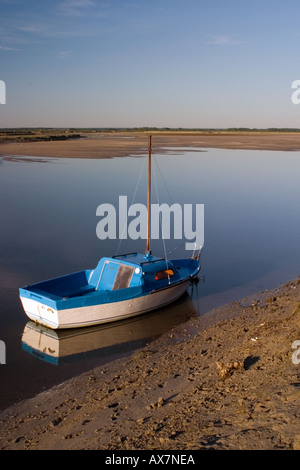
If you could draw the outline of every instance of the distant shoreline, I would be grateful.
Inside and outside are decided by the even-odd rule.
[[[147,146],[148,142],[147,135],[151,133],[153,137],[152,141],[153,153],[164,153],[166,149],[188,147],[197,149],[214,148],[249,150],[290,151],[300,151],[300,132],[284,131],[200,131],[152,131],[84,132],[77,132],[63,135],[54,131],[46,131],[44,135],[32,136],[32,140],[38,137],[38,141],[27,141],[28,137],[26,133],[11,141],[3,142],[3,132],[0,132],[0,156],[31,156],[65,158],[85,158],[96,159],[143,155],[147,152]]]

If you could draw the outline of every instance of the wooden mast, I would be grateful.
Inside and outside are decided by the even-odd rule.
[[[148,217],[147,224],[147,239],[146,250],[146,254],[150,255],[150,225],[151,205],[151,155],[152,151],[151,144],[151,135],[149,135],[148,148],[148,183],[147,204],[147,213]]]

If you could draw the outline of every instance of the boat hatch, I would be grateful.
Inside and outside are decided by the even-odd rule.
[[[117,272],[113,286],[113,290],[126,288],[130,286],[131,281],[134,270],[134,268],[135,267],[122,264],[120,264]]]
[[[91,276],[89,284],[94,286],[95,290],[116,290],[136,286],[141,284],[141,269],[131,264],[124,263],[114,259],[104,258],[106,259],[101,259]]]

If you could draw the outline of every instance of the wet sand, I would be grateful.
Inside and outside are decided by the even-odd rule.
[[[125,133],[119,132],[117,133],[82,134],[83,138],[65,141],[8,143],[0,143],[0,155],[10,156],[15,155],[67,158],[108,158],[141,155],[147,152],[148,139],[147,134],[130,132]],[[300,133],[259,133],[213,133],[209,134],[201,133],[194,134],[158,133],[152,132],[153,153],[163,153],[168,148],[178,148],[182,147],[238,149],[295,151],[300,150]]]
[[[199,450],[203,449],[262,450],[300,450],[300,346],[293,350],[293,342],[300,340],[300,280],[295,280],[277,288],[214,310],[205,316],[192,319],[185,324],[175,328],[127,358],[94,369],[4,411],[0,415],[0,449],[34,449],[163,450]]]

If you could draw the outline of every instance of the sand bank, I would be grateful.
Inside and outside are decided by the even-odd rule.
[[[280,287],[225,306],[173,329],[130,357],[94,369],[4,411],[0,415],[0,449],[79,449],[126,450],[143,449],[170,450],[231,449],[300,449],[300,347],[296,348],[294,342],[300,340],[300,280],[294,280]]]
[[[142,133],[123,133],[116,133],[82,134],[85,138],[64,141],[9,143],[0,143],[0,155],[16,155],[67,158],[108,158],[146,154],[148,144],[147,135]],[[265,133],[195,134],[153,134],[153,153],[163,153],[166,148],[192,147],[197,148],[214,148],[260,150],[272,150],[291,151],[300,150],[300,133]]]

